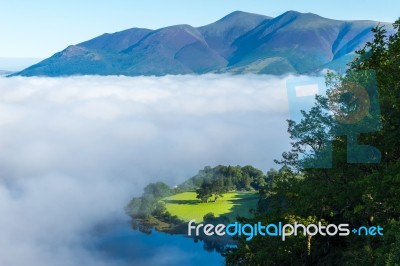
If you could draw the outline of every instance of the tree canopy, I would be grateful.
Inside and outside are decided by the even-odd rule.
[[[268,184],[268,178],[262,171],[252,166],[226,166],[220,165],[213,168],[207,166],[196,175],[178,187],[180,190],[196,190],[198,198],[203,202],[208,202],[211,198],[215,201],[225,193],[231,191],[257,191],[262,188],[265,188]]]
[[[256,223],[260,221],[265,224],[278,222],[291,223],[295,221],[305,224],[321,222],[331,224],[347,223],[354,227],[379,225],[384,228],[384,235],[378,237],[350,235],[346,237],[334,236],[320,236],[306,237],[302,235],[289,237],[286,241],[272,237],[256,236],[250,242],[240,237],[238,246],[229,250],[226,254],[227,265],[399,265],[400,261],[400,90],[400,19],[393,24],[397,32],[389,37],[384,27],[378,26],[373,29],[375,37],[357,52],[357,58],[352,62],[344,75],[329,73],[326,80],[330,90],[327,97],[319,97],[315,107],[308,112],[303,112],[303,119],[299,122],[289,121],[288,130],[292,139],[292,150],[283,154],[283,159],[276,161],[284,165],[281,169],[271,174],[273,179],[270,191],[260,190],[262,198],[258,212],[250,219],[243,219],[243,222]],[[368,110],[363,114],[365,119],[354,122],[352,127],[344,127],[342,120],[327,110],[332,108],[329,104],[329,97],[335,97],[342,88],[356,77],[358,81],[365,82],[371,78],[370,74],[360,78],[359,73],[373,73],[377,83],[377,95],[372,95],[373,91],[368,91],[368,100],[373,101],[379,97],[379,112]],[[353,101],[354,96],[342,93],[338,111],[348,110],[352,114],[359,111],[362,103]],[[312,167],[309,162],[329,158],[332,167]],[[372,125],[377,130],[360,132],[361,129]],[[361,144],[353,150],[348,148],[356,141]],[[366,150],[374,152],[366,155]],[[331,151],[331,157],[325,156]],[[376,121],[380,123],[373,125]]]

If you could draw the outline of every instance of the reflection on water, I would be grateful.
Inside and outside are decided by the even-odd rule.
[[[93,237],[89,248],[104,257],[104,261],[118,262],[118,265],[145,265],[149,266],[174,265],[223,265],[224,261],[223,257],[215,251],[207,251],[204,247],[204,242],[199,241],[197,244],[193,239],[180,235],[172,235],[158,232],[153,230],[151,234],[145,234],[131,229],[129,222],[119,222],[96,229],[93,233]]]

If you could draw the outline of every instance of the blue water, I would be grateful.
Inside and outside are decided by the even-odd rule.
[[[150,235],[131,229],[128,222],[110,225],[101,229],[96,230],[90,244],[90,248],[95,250],[103,260],[123,265],[169,266],[178,265],[182,266],[199,265],[224,265],[224,260],[222,256],[215,251],[208,251],[203,248],[204,243],[200,241],[196,243],[193,239],[185,237],[182,235],[172,235],[158,232],[154,230]]]

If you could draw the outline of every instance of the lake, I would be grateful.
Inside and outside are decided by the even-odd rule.
[[[224,259],[217,251],[208,251],[203,248],[204,242],[200,241],[196,243],[193,239],[180,235],[171,235],[153,230],[151,234],[147,234],[133,230],[130,226],[129,222],[117,222],[100,226],[93,231],[87,244],[87,248],[98,256],[102,257],[103,261],[123,266],[126,265],[145,265],[149,266],[176,265],[224,265]]]

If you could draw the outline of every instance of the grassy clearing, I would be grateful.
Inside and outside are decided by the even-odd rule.
[[[176,215],[181,219],[187,221],[194,219],[198,222],[203,221],[204,215],[210,212],[213,212],[215,216],[225,215],[228,216],[231,221],[235,220],[236,215],[247,217],[250,215],[249,210],[257,206],[258,194],[254,192],[230,192],[225,194],[215,202],[201,203],[196,197],[196,192],[184,192],[162,199],[166,204],[166,208],[172,215]]]

